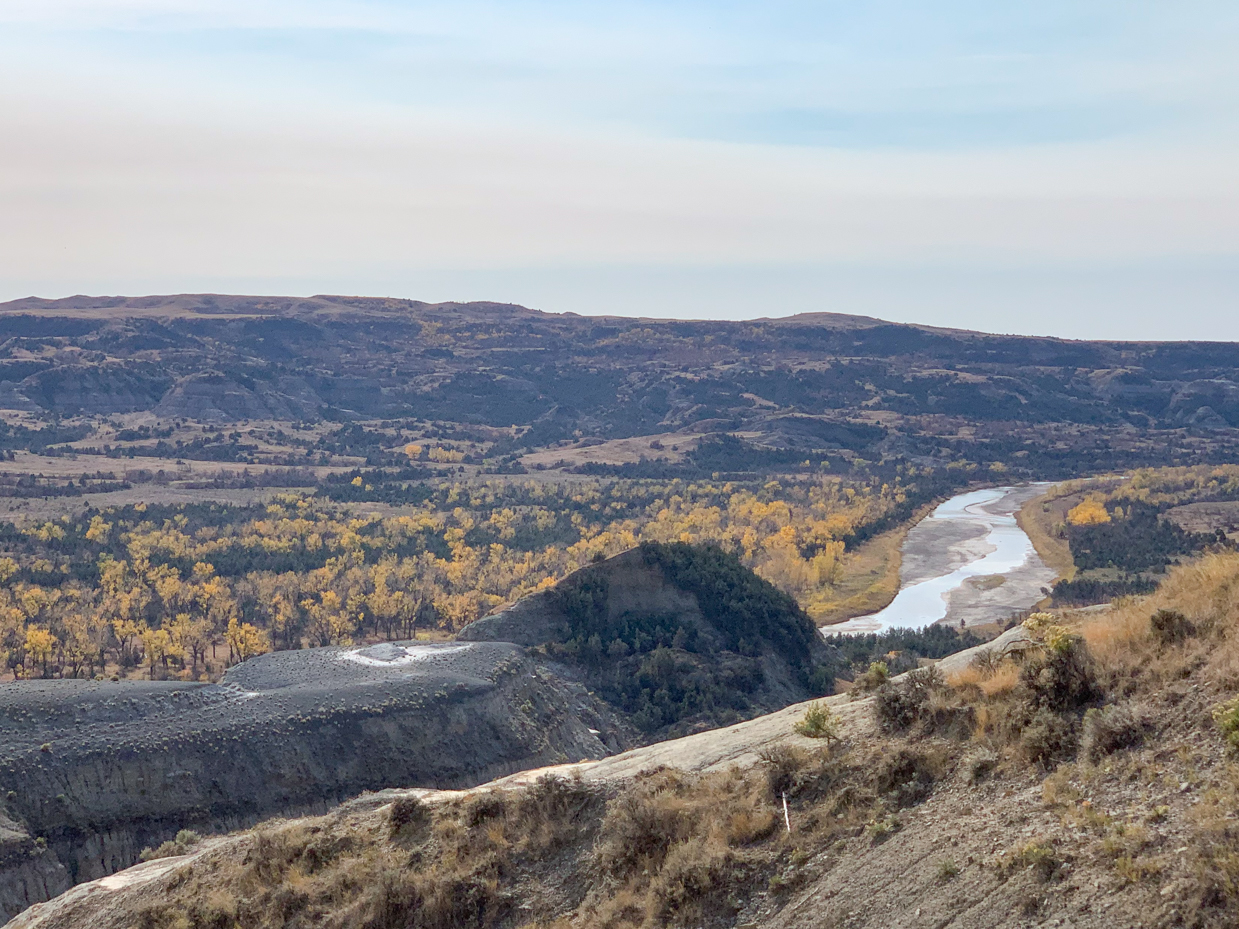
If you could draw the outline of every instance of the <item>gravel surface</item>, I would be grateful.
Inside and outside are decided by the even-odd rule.
[[[0,762],[28,756],[48,745],[56,757],[113,748],[149,746],[193,732],[236,730],[344,712],[364,713],[412,707],[453,694],[475,693],[490,688],[506,666],[521,659],[518,647],[499,643],[431,645],[394,642],[366,648],[331,647],[271,653],[233,667],[218,684],[55,680],[14,682],[0,686]]]

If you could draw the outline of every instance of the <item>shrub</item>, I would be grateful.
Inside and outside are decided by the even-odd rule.
[[[1027,761],[1049,768],[1058,761],[1070,757],[1074,752],[1078,743],[1075,721],[1046,709],[1038,709],[1020,732],[1019,747]]]
[[[937,878],[940,883],[945,883],[954,879],[960,872],[959,866],[952,860],[945,859],[939,863],[937,871]]]
[[[603,798],[601,792],[588,786],[580,778],[568,779],[546,774],[520,793],[510,807],[507,819],[513,829],[513,835],[527,851],[542,853],[562,847],[577,835],[601,808]]]
[[[353,922],[362,929],[456,929],[463,926],[485,926],[500,922],[507,911],[511,901],[499,891],[494,882],[479,875],[453,875],[434,882],[427,881],[418,874],[387,871],[377,877],[368,892],[361,911],[364,915],[360,922]]]
[[[601,870],[610,877],[622,880],[633,874],[659,866],[672,845],[688,836],[692,824],[684,814],[684,806],[676,795],[680,777],[672,771],[663,771],[650,777],[634,788],[608,803],[596,854]]]
[[[176,835],[174,840],[164,842],[157,847],[149,847],[142,850],[139,857],[142,862],[177,856],[186,854],[202,841],[200,834],[195,831],[187,829],[181,829]]]
[[[476,827],[489,821],[502,818],[507,810],[508,799],[503,792],[496,790],[487,790],[474,795],[466,801],[463,811],[463,819],[469,827]]]
[[[779,798],[785,793],[794,791],[797,775],[807,765],[809,757],[805,752],[787,745],[776,745],[762,751],[759,756],[765,767],[769,792],[772,797]]]
[[[929,721],[938,710],[948,710],[945,706],[934,700],[934,696],[945,690],[945,682],[939,669],[930,667],[907,672],[901,680],[887,685],[877,692],[877,699],[873,707],[878,725],[886,732],[905,732],[918,723]]]
[[[430,821],[430,809],[420,798],[413,796],[396,799],[391,805],[388,812],[388,823],[389,835],[394,838],[406,832],[413,832]]]
[[[839,723],[829,706],[815,701],[807,709],[802,719],[795,724],[794,729],[797,734],[809,738],[833,741],[839,739]]]
[[[993,647],[980,650],[971,660],[970,667],[974,668],[984,677],[992,676],[1007,657],[1000,648]]]
[[[1196,633],[1196,627],[1186,616],[1177,610],[1159,609],[1150,617],[1150,628],[1155,639],[1164,645],[1181,642]]]
[[[875,817],[867,822],[865,828],[866,834],[876,843],[880,843],[899,830],[902,826],[901,821],[894,815]]]
[[[201,836],[198,832],[188,829],[182,829],[176,834],[175,843],[188,848],[197,844],[201,841]]]
[[[854,683],[856,688],[861,691],[869,691],[876,690],[887,682],[889,678],[889,668],[885,661],[873,661],[865,672],[857,677]]]
[[[1124,748],[1140,744],[1150,729],[1150,722],[1147,715],[1139,708],[1126,705],[1089,709],[1084,716],[1081,740],[1081,752],[1089,762],[1095,763],[1102,757]]]
[[[924,752],[901,748],[894,753],[883,758],[874,772],[874,787],[900,808],[913,805],[925,799],[930,793],[939,773],[937,760]]]
[[[999,870],[1008,876],[1018,870],[1025,869],[1032,869],[1042,881],[1047,881],[1057,875],[1063,864],[1053,845],[1048,842],[1033,840],[1008,853],[999,861]]]
[[[989,749],[981,749],[969,757],[966,762],[966,768],[969,782],[975,784],[985,779],[996,769],[1000,760],[998,754]]]
[[[1215,722],[1231,749],[1239,752],[1239,696],[1216,706],[1212,714]]]
[[[1077,710],[1099,699],[1101,694],[1091,657],[1083,640],[1064,631],[1059,627],[1052,627],[1047,631],[1042,650],[1028,657],[1021,670],[1020,682],[1035,705],[1054,712]]]

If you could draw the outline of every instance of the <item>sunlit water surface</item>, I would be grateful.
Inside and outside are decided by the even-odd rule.
[[[983,541],[993,547],[993,551],[946,574],[903,587],[887,607],[878,612],[827,627],[823,632],[828,635],[869,633],[898,628],[920,628],[941,620],[947,615],[949,594],[963,585],[969,578],[1005,574],[1023,566],[1034,553],[1032,542],[1015,521],[1015,504],[993,507],[1013,489],[1007,487],[973,491],[956,496],[942,503],[927,519],[951,521],[969,521],[988,528]]]

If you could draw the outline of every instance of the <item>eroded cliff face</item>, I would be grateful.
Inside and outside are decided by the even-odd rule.
[[[53,852],[34,840],[24,828],[6,816],[0,815],[0,921],[5,921],[32,904],[49,899],[68,889],[71,883],[68,873]]]
[[[328,648],[266,655],[234,668],[220,685],[64,681],[24,682],[0,687],[0,793],[14,822],[0,843],[0,920],[81,880],[97,879],[136,862],[142,849],[172,838],[178,830],[227,831],[275,815],[321,810],[364,791],[393,786],[463,787],[518,770],[564,761],[600,758],[619,745],[616,727],[586,692],[535,666],[517,646],[501,643],[432,646],[395,643],[360,649]]]

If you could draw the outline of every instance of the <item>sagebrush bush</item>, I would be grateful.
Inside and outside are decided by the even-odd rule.
[[[809,761],[809,756],[806,752],[788,745],[778,744],[760,752],[759,756],[765,769],[766,779],[770,797],[777,799],[785,793],[794,791],[799,773],[805,768]]]
[[[523,851],[542,854],[558,849],[575,838],[602,809],[604,797],[600,790],[587,784],[579,777],[568,779],[546,774],[519,793],[509,807],[507,819],[515,841],[521,843]]]
[[[905,748],[901,748],[883,757],[874,772],[874,786],[880,794],[886,797],[898,808],[914,805],[927,798],[942,770],[942,759],[928,752]]]
[[[427,805],[417,797],[404,797],[393,802],[389,808],[388,817],[389,834],[393,837],[413,832],[429,822],[430,818],[430,811]]]
[[[975,724],[975,711],[973,707],[961,702],[959,694],[946,686],[946,682],[936,667],[931,666],[909,672],[900,680],[892,682],[879,690],[875,700],[875,714],[880,728],[885,732],[896,733],[913,730],[921,736],[934,734],[957,738],[967,738],[973,731]]]
[[[879,690],[875,702],[875,711],[880,728],[888,732],[901,732],[909,729],[923,718],[927,712],[934,692],[945,686],[941,674],[933,667],[908,672],[902,679],[888,684]]]
[[[1070,634],[1051,631],[1044,648],[1028,656],[1021,669],[1020,683],[1033,703],[1040,708],[1055,712],[1079,710],[1101,698],[1102,690],[1096,678],[1094,663],[1083,640]]]
[[[1052,843],[1042,840],[1035,840],[1024,844],[1006,854],[999,862],[999,872],[1009,875],[1020,869],[1031,869],[1042,881],[1048,881],[1058,875],[1063,863]]]
[[[1076,718],[1059,714],[1045,708],[1038,708],[1031,716],[1026,723],[1019,727],[1018,748],[1026,761],[1050,769],[1058,762],[1070,758],[1075,752],[1079,743],[1078,723]]]
[[[1216,706],[1213,712],[1213,719],[1232,750],[1239,751],[1239,696]]]
[[[984,677],[992,676],[1006,658],[1002,650],[996,647],[982,648],[971,660],[970,667],[975,669]]]
[[[969,782],[975,784],[985,779],[997,769],[1000,759],[997,753],[987,748],[981,748],[966,759],[966,769]]]
[[[1128,704],[1089,709],[1084,716],[1080,744],[1081,753],[1088,761],[1095,763],[1105,756],[1119,750],[1140,744],[1151,729],[1149,716],[1143,708]]]
[[[889,667],[885,661],[873,661],[865,672],[855,678],[854,684],[857,689],[864,692],[875,690],[885,684],[889,678]]]
[[[182,829],[177,834],[174,840],[164,842],[157,847],[143,849],[139,857],[141,861],[147,861],[183,855],[188,853],[201,842],[201,835],[194,830]]]
[[[1196,626],[1182,613],[1177,610],[1162,608],[1153,613],[1150,619],[1150,629],[1152,634],[1160,643],[1165,645],[1181,642],[1197,633]]]

